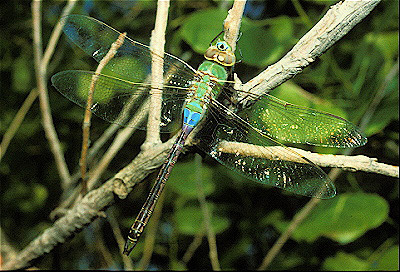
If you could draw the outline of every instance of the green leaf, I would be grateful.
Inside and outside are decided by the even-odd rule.
[[[398,76],[395,76],[388,85],[385,91],[389,95],[382,100],[379,106],[369,122],[365,132],[367,136],[371,136],[382,131],[391,121],[399,119],[399,105],[398,100],[399,102],[398,83]]]
[[[398,271],[399,269],[399,246],[397,245],[392,247],[381,256],[378,260],[371,264],[371,270],[390,271]]]
[[[333,257],[327,258],[324,263],[322,267],[326,270],[341,271],[359,271],[363,270],[376,271],[395,271],[399,270],[399,258],[398,260],[399,252],[399,246],[397,245],[392,247],[388,250],[382,254],[378,260],[371,260],[369,259],[365,260],[360,258],[353,254],[343,252],[339,252]]]
[[[293,35],[293,26],[292,21],[287,17],[283,16],[272,19],[270,28],[265,28],[247,18],[243,18],[241,28],[243,34],[238,42],[238,49],[241,50],[243,57],[243,62],[247,64],[259,67],[264,67],[280,58],[284,54],[286,47]],[[208,9],[192,13],[185,21],[180,29],[180,33],[182,37],[197,53],[202,54],[206,51],[210,43],[222,29],[222,24],[217,24],[214,22],[223,22],[227,15],[226,11],[219,9]]]
[[[246,18],[243,18],[241,30],[243,34],[238,42],[238,49],[241,50],[243,57],[243,62],[247,64],[262,68],[278,60],[288,50],[286,48],[293,36],[293,25],[291,20],[285,16],[272,18],[270,28],[265,28]]]
[[[368,266],[368,263],[352,254],[350,254],[343,252],[339,252],[333,257],[327,258],[324,263],[322,267],[326,270],[337,271],[359,271],[366,270]]]
[[[278,42],[283,43],[290,41],[293,37],[294,33],[294,26],[291,18],[287,16],[281,16],[273,18],[272,18],[270,22],[271,24],[271,34],[276,38]]]
[[[32,68],[30,64],[32,60],[31,59],[28,55],[24,54],[23,54],[13,62],[12,73],[12,88],[19,92],[26,92],[30,91],[30,87],[32,83],[32,76],[31,74]]]
[[[260,67],[264,67],[270,64],[280,56],[283,52],[282,47],[279,47],[277,40],[273,37],[271,32],[256,26],[247,25],[243,24],[243,34],[239,43],[239,49],[241,50],[243,57],[243,62],[250,65]]]
[[[199,206],[186,206],[180,208],[175,214],[175,220],[177,223],[177,228],[180,233],[188,235],[194,235],[198,233],[203,227],[203,220],[204,222],[203,214]],[[221,233],[226,230],[229,226],[230,222],[228,218],[219,216],[213,213],[213,210],[215,210],[213,203],[207,203],[208,208],[211,214],[212,214],[211,223],[212,228],[215,234]]]
[[[180,32],[183,38],[193,49],[195,51],[200,54],[204,54],[213,38],[219,33],[221,32],[223,26],[222,25],[223,20],[227,17],[227,11],[219,9],[207,9],[192,13],[185,21],[181,27]],[[222,22],[219,24],[215,22]]]
[[[297,227],[292,236],[293,239],[300,241],[312,242],[322,236],[324,236],[340,243],[346,244],[352,242],[362,236],[369,230],[377,227],[383,223],[388,217],[389,206],[385,199],[376,194],[356,193],[346,193],[329,200],[323,200],[312,212],[305,221]],[[274,214],[274,216],[269,218],[266,222],[273,224],[278,229],[282,232],[287,228],[289,222],[282,220],[282,214]]]
[[[303,106],[326,112],[339,116],[345,119],[347,118],[346,112],[339,107],[327,100],[314,95],[301,88],[300,86],[295,84],[291,81],[289,81],[284,84],[280,86],[273,90],[272,95],[285,101],[296,105]]]
[[[201,169],[195,169],[198,167],[195,162],[196,161],[192,160],[188,162],[183,162],[177,163],[173,169],[168,182],[170,188],[180,195],[189,198],[197,198],[198,192],[198,179],[201,179],[201,185],[206,196],[212,194],[215,189],[215,185],[212,181],[212,169],[204,165],[201,166]]]
[[[4,193],[2,197],[6,203],[17,203],[17,205],[22,212],[27,213],[35,212],[36,210],[41,208],[44,205],[48,195],[48,191],[43,185],[36,183],[33,184],[28,187],[20,183],[15,183],[9,190]]]
[[[378,47],[382,53],[386,61],[384,62],[385,66],[383,68],[387,73],[392,65],[395,59],[398,54],[399,40],[399,35],[398,31],[391,31],[393,32],[379,33],[371,33],[367,34],[364,38],[366,42],[371,43]]]

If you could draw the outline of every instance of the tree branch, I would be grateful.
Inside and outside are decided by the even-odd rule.
[[[125,167],[114,176],[97,189],[90,191],[80,200],[75,204],[73,208],[67,211],[63,217],[55,221],[53,225],[41,234],[27,246],[13,259],[4,264],[3,269],[20,269],[28,267],[32,261],[51,251],[57,245],[65,242],[67,238],[72,237],[84,227],[99,216],[103,216],[103,211],[114,202],[114,194],[117,194],[120,198],[124,198],[132,188],[136,184],[140,182],[149,174],[159,167],[164,160],[170,147],[175,139],[173,138],[168,141],[146,151],[141,152],[130,164]]]
[[[229,153],[233,154],[238,153],[242,155],[256,157],[265,158],[273,160],[279,159],[293,161],[292,156],[285,156],[286,152],[281,152],[288,148],[310,160],[317,165],[324,167],[342,168],[343,170],[354,171],[361,171],[387,175],[385,176],[399,177],[399,167],[385,164],[383,163],[378,163],[376,158],[372,158],[362,155],[351,156],[345,155],[320,154],[296,148],[280,146],[270,146],[266,147],[245,143],[222,141],[218,146],[218,151],[225,153]],[[275,157],[265,157],[273,153]],[[304,161],[299,161],[297,162],[301,163]]]
[[[232,8],[229,10],[228,15],[224,22],[224,40],[231,46],[233,51],[235,51],[236,47],[236,43],[238,39],[240,26],[241,22],[241,18],[242,18],[245,5],[247,1],[239,0],[235,0]]]
[[[89,144],[90,130],[91,122],[91,118],[92,114],[91,109],[93,105],[93,97],[95,89],[96,84],[98,80],[99,76],[104,68],[110,60],[114,57],[118,50],[122,45],[124,41],[126,36],[126,32],[120,34],[117,40],[113,42],[108,52],[100,62],[95,72],[92,77],[89,90],[88,91],[88,95],[82,127],[82,142],[80,163],[80,167],[82,182],[82,192],[84,195],[87,191],[87,181],[86,176],[87,160],[87,156]]]
[[[150,105],[147,128],[146,140],[141,149],[147,149],[161,142],[160,135],[161,110],[162,104],[162,92],[159,91],[163,88],[162,84],[163,80],[163,62],[165,39],[165,34],[167,23],[169,6],[170,2],[166,0],[159,0],[157,4],[157,11],[156,15],[155,28],[152,33],[150,45],[151,50],[159,56],[162,57],[152,57],[151,78],[151,84],[152,88],[151,92]]]

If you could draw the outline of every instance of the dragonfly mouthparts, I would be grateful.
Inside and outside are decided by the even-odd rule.
[[[137,240],[135,241],[128,238],[125,243],[124,248],[123,254],[127,256],[129,256],[129,255],[136,245],[137,244]]]

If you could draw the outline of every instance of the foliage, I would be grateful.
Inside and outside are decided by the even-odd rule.
[[[309,199],[244,180],[208,157],[204,157],[202,165],[195,163],[191,152],[187,152],[175,166],[167,185],[166,196],[150,269],[210,269],[208,244],[205,238],[188,263],[179,262],[202,227],[202,212],[197,198],[200,179],[212,216],[212,225],[217,236],[218,251],[222,269],[253,269],[258,267],[271,246]],[[339,115],[358,125],[365,115],[370,115],[370,119],[362,127],[369,139],[367,145],[355,150],[353,154],[363,154],[389,164],[397,164],[399,154],[398,107],[398,76],[388,77],[398,59],[398,10],[396,1],[382,1],[369,15],[328,51],[314,64],[292,80],[273,90],[272,94],[286,101]],[[377,174],[345,172],[335,182],[339,194],[335,198],[323,201],[297,229],[269,268],[274,269],[377,270],[398,270],[398,180]],[[52,224],[49,213],[59,205],[63,193],[54,160],[42,128],[39,103],[35,102],[27,114],[0,163],[1,193],[1,227],[11,243],[19,251]],[[335,1],[302,1],[300,8],[298,1],[248,1],[242,25],[237,57],[243,61],[235,66],[235,71],[244,83],[283,56],[325,13]],[[3,136],[28,93],[35,87],[32,44],[30,2],[1,3],[0,12],[5,23],[1,29],[0,132]],[[202,55],[209,43],[222,29],[222,24],[227,14],[226,1],[172,1],[170,9],[166,51],[180,57],[195,67],[202,61]],[[103,269],[122,268],[123,264],[116,241],[106,219],[99,219],[72,240],[59,247],[34,265],[41,269]],[[79,3],[72,13],[87,14],[105,22],[137,41],[148,44],[154,24],[156,3],[152,1],[87,1]],[[48,88],[54,121],[71,174],[77,172],[81,143],[81,126],[83,110],[65,99],[52,88],[49,81]],[[48,76],[60,71],[71,69],[94,70],[96,63],[62,37],[49,67]],[[125,199],[113,205],[113,213],[120,224],[124,237],[143,202],[155,176],[151,175]],[[115,158],[101,179],[105,181],[133,159],[143,141],[143,133],[138,132]],[[43,43],[45,46],[65,4],[60,1],[44,1],[42,11]],[[96,140],[109,125],[94,117],[91,139]],[[143,245],[139,244],[132,255],[135,264],[141,258]],[[341,149],[316,148],[316,152],[341,154]],[[374,100],[381,91],[385,95],[373,109]],[[193,170],[201,167],[201,175]]]

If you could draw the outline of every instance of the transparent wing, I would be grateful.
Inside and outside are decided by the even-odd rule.
[[[186,63],[175,56],[165,53],[163,57],[153,53],[149,47],[126,37],[124,42],[115,55],[108,63],[105,68],[108,74],[115,76],[122,79],[137,83],[145,82],[149,80],[151,73],[151,67],[153,59],[163,60],[164,81],[162,83],[169,85],[174,85],[180,87],[188,87],[196,74],[196,70]],[[111,46],[117,39],[121,33],[100,21],[90,17],[79,15],[70,15],[63,18],[64,28],[64,32],[69,38],[72,41],[97,61],[100,62],[108,52]]]
[[[148,110],[147,102],[153,61],[163,60],[163,80],[154,84],[163,84],[163,101],[161,117],[161,131],[175,131],[178,127],[174,123],[181,121],[181,109],[187,95],[187,89],[196,77],[196,71],[190,66],[181,60],[169,54],[165,53],[163,57],[153,53],[148,46],[141,44],[126,37],[114,56],[106,65],[102,71],[103,75],[99,76],[95,89],[92,112],[107,121],[125,126],[130,125],[129,120],[136,112],[146,119]],[[111,46],[117,39],[121,33],[105,24],[93,18],[80,15],[70,15],[63,18],[64,27],[63,29],[67,37],[97,61],[100,62],[108,52]],[[93,73],[84,71],[66,71],[56,74],[52,79],[53,85],[65,96],[82,107],[86,107],[86,101]]]
[[[303,143],[320,146],[341,147],[354,147],[364,145],[367,141],[367,139],[353,124],[342,118],[331,114],[291,104],[267,94],[248,109],[241,111],[238,115],[248,122],[254,127],[262,131],[273,138],[292,143]]]
[[[268,135],[256,128],[239,116],[229,110],[217,101],[214,101],[210,106],[207,121],[196,135],[194,140],[200,148],[218,161],[232,170],[246,177],[258,182],[269,185],[278,187],[297,194],[322,198],[332,198],[336,193],[334,185],[327,175],[316,165],[302,156],[288,148],[280,144]]]
[[[145,82],[151,73],[152,58],[159,59],[163,59],[164,67],[164,84],[170,85],[172,84],[181,87],[187,87],[193,79],[196,74],[196,70],[186,63],[175,56],[165,53],[163,58],[158,55],[153,53],[148,46],[132,40],[126,36],[124,42],[110,62],[106,65],[105,69],[117,74],[119,78],[128,80],[137,83]],[[115,42],[121,33],[107,25],[93,18],[81,15],[70,15],[63,18],[64,27],[63,29],[68,38],[72,41],[88,54],[93,57],[96,61],[100,62],[108,52],[113,42]],[[171,81],[171,83],[165,81]]]
[[[97,80],[94,86],[93,100],[91,110],[96,115],[109,122],[125,126],[139,127],[143,128],[146,123],[149,107],[149,92],[150,86],[145,84],[138,84],[110,76],[109,75],[97,75]],[[53,84],[60,93],[75,103],[85,108],[87,103],[88,93],[95,72],[74,70],[59,72],[51,78]],[[170,131],[175,131],[181,126],[182,110],[187,94],[186,90],[175,88],[170,88],[165,86],[162,92],[161,130],[165,132]],[[141,124],[132,123],[131,118],[136,114],[137,120],[142,120]]]

